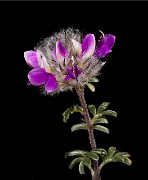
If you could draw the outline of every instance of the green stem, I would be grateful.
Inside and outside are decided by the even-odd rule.
[[[99,169],[101,172],[102,167],[110,162],[112,162],[112,160],[110,159],[108,159],[104,161],[99,165]]]
[[[105,164],[109,163],[104,161],[100,164],[99,168],[100,172],[102,168]]]
[[[76,91],[78,95],[81,105],[83,109],[83,115],[85,119],[86,123],[89,136],[90,144],[92,149],[95,149],[96,147],[96,142],[94,137],[93,126],[91,122],[91,120],[88,110],[87,105],[84,94],[84,88],[80,87],[75,89],[77,90]],[[98,161],[93,161],[94,171],[94,177],[93,175],[92,180],[98,180],[102,179],[100,177],[100,173]]]

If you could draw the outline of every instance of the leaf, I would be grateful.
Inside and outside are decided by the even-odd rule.
[[[95,125],[94,127],[93,125],[93,129],[101,131],[106,133],[109,134],[109,129],[103,126],[99,125]]]
[[[114,157],[116,156],[112,157],[112,162],[124,162],[124,159],[122,157],[118,156]]]
[[[108,150],[107,157],[105,158],[109,159],[112,158],[116,151],[116,147],[110,147]]]
[[[119,162],[123,163],[127,165],[131,165],[132,163],[132,162],[128,157],[124,157],[116,156],[112,158],[112,162]]]
[[[62,113],[64,123],[67,123],[67,121],[69,118],[70,114],[74,114],[72,113],[77,112],[82,113],[83,112],[83,108],[81,106],[77,105],[66,109],[65,113],[64,111],[63,113],[63,115]]]
[[[78,163],[82,161],[83,158],[82,157],[78,157],[73,160],[71,162],[69,166],[69,169],[72,169],[73,167],[74,166]]]
[[[132,163],[132,161],[128,158],[130,155],[129,153],[125,152],[117,152],[116,154],[116,148],[114,147],[110,147],[108,150],[108,154],[104,156],[106,157],[104,158],[102,163],[100,164],[99,169],[101,170],[104,165],[110,162],[119,162],[129,165],[133,164]]]
[[[92,167],[86,164],[84,165],[87,166],[88,170],[89,169],[92,176],[93,178],[94,174],[94,171]]]
[[[104,112],[102,111],[106,110],[109,104],[109,102],[104,102],[98,107],[97,112],[98,114]]]
[[[83,108],[81,106],[77,105],[73,107],[73,112],[78,112],[82,113],[83,112]]]
[[[100,81],[96,78],[90,78],[89,77],[88,82],[98,82]]]
[[[85,156],[83,159],[84,165],[86,165],[91,166],[92,164],[90,158]]]
[[[127,152],[119,152],[115,154],[114,157],[116,156],[125,157],[131,157],[131,155]]]
[[[85,155],[87,156],[94,160],[98,160],[99,159],[98,155],[94,152],[92,151],[94,150],[91,151]]]
[[[93,92],[95,92],[95,88],[94,85],[93,85],[90,83],[85,84],[87,85],[89,89]]]
[[[100,155],[106,155],[107,153],[107,151],[105,149],[101,148],[95,148],[97,149],[93,149],[93,153],[94,152]]]
[[[125,157],[124,160],[124,162],[122,163],[129,165],[133,164],[132,163],[132,162],[129,158]]]
[[[75,150],[68,152],[65,154],[65,158],[69,157],[70,156],[83,156],[88,153],[88,151],[80,150]]]
[[[95,120],[94,123],[94,124],[105,123],[103,124],[108,124],[108,120],[105,118],[99,118]]]
[[[96,107],[93,105],[89,105],[88,108],[89,110],[92,114],[94,117],[96,114]]]
[[[66,123],[69,118],[70,115],[72,110],[72,107],[68,108],[67,108],[65,112],[63,112],[63,115],[62,113],[64,123]]]
[[[82,160],[79,165],[79,173],[82,175],[86,174],[85,173],[84,169],[84,165],[83,160]]]
[[[102,154],[101,157],[102,161],[105,162],[107,154]]]
[[[105,149],[101,148],[97,148],[92,150],[94,151],[92,152],[96,152],[95,153],[100,155],[102,160],[104,161],[106,154],[107,156],[107,151]]]
[[[74,124],[71,128],[72,133],[73,131],[82,130],[87,130],[87,128],[86,123],[80,123],[75,125]]]
[[[115,111],[109,110],[107,110],[103,112],[103,115],[109,115],[115,117],[117,117],[117,113]]]

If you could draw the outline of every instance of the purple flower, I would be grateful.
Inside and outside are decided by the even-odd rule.
[[[98,43],[96,47],[95,55],[97,58],[101,58],[105,57],[108,53],[112,52],[112,48],[115,42],[116,37],[115,36],[110,34],[106,34]]]
[[[24,55],[26,62],[32,69],[28,74],[29,84],[36,86],[45,86],[45,90],[47,93],[54,92],[61,92],[71,90],[76,87],[80,86],[84,87],[88,83],[88,79],[98,76],[101,69],[105,63],[99,58],[103,58],[109,53],[110,53],[115,42],[115,36],[108,34],[104,35],[102,32],[103,38],[96,44],[95,36],[92,34],[88,34],[82,39],[82,33],[78,30],[71,28],[67,28],[69,29],[64,29],[48,38],[45,39],[38,44],[35,51],[25,51]]]
[[[57,89],[58,85],[58,84],[55,77],[51,72],[51,70],[45,58],[42,54],[41,56],[42,56],[41,58],[39,52],[33,51],[27,51],[23,53],[26,61],[29,66],[33,68],[28,74],[29,83],[35,86],[38,86],[45,85],[45,90],[48,92],[53,92]]]
[[[94,35],[92,34],[87,34],[84,39],[83,38],[82,44],[81,44],[75,40],[73,38],[72,41],[75,48],[75,50],[78,55],[80,60],[85,60],[92,56],[94,53],[96,44]]]

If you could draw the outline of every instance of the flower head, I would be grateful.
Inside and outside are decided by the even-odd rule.
[[[27,51],[23,54],[27,63],[32,69],[29,73],[28,77],[30,84],[37,86],[43,86],[45,91],[48,93],[54,93],[67,90],[71,90],[78,86],[84,86],[88,81],[88,79],[99,75],[100,70],[104,64],[100,59],[106,56],[111,50],[115,41],[115,36],[111,35],[106,35],[96,44],[95,36],[92,34],[87,34],[84,38],[78,30],[76,30],[69,28],[65,30],[62,30],[58,33],[56,33],[52,36],[43,40],[43,41],[38,44],[34,51]]]

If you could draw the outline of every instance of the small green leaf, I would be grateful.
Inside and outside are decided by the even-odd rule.
[[[112,161],[115,162],[119,162],[123,163],[127,165],[131,165],[132,163],[132,161],[127,157],[116,156],[112,158]]]
[[[120,156],[118,156],[114,157],[116,156],[112,157],[112,162],[122,162],[123,163],[124,162],[124,158]]]
[[[83,158],[82,157],[78,157],[73,160],[71,162],[69,166],[69,169],[72,169],[73,167],[74,166],[78,163],[82,161]]]
[[[87,130],[87,128],[86,123],[80,123],[75,125],[74,124],[71,128],[72,133],[73,131],[82,130]]]
[[[115,154],[114,157],[116,156],[125,157],[130,157],[131,155],[127,152],[119,152]]]
[[[93,149],[93,153],[94,152],[100,155],[106,155],[107,153],[107,151],[105,149],[101,148],[95,148],[97,149]]]
[[[66,109],[65,113],[64,111],[62,115],[63,116],[63,120],[66,124],[67,122],[67,121],[69,118],[70,114],[74,114],[72,113],[77,112],[82,113],[83,112],[83,108],[81,106],[77,105]]]
[[[103,124],[108,124],[108,120],[105,118],[99,118],[95,120],[94,123],[94,124],[105,123]]]
[[[84,157],[83,159],[84,165],[92,166],[90,165],[92,165],[91,161],[89,157]]]
[[[103,126],[99,125],[95,125],[94,127],[93,125],[93,129],[101,131],[106,133],[109,134],[109,129]]]
[[[116,147],[110,147],[108,150],[107,159],[108,159],[112,158],[116,151]]]
[[[69,118],[70,115],[72,110],[72,107],[68,108],[67,108],[65,112],[64,111],[62,115],[63,117],[63,121],[66,123]]]
[[[95,88],[93,84],[89,83],[85,84],[87,85],[89,89],[93,92],[95,92]]]
[[[106,110],[109,104],[109,102],[105,102],[103,103],[98,107],[97,112],[98,114],[101,113],[105,110]]]
[[[87,156],[94,160],[98,160],[99,159],[98,155],[94,152],[92,151],[94,150],[91,151],[85,155],[87,155]]]
[[[83,108],[81,106],[77,105],[73,107],[73,112],[78,112],[82,113],[83,112]]]
[[[100,81],[96,78],[90,78],[89,77],[88,82],[98,82]]]
[[[89,105],[88,108],[94,117],[96,114],[96,107],[93,105]]]
[[[100,164],[99,169],[101,170],[104,165],[110,162],[119,162],[129,165],[133,164],[132,163],[132,161],[128,158],[130,155],[129,153],[125,152],[117,152],[115,147],[110,147],[108,150],[108,154],[104,156],[106,157],[104,159],[103,157],[103,162]]]
[[[94,174],[94,171],[92,167],[86,164],[84,165],[87,166],[88,170],[89,169],[92,176],[93,178]]]
[[[66,158],[70,156],[83,156],[89,152],[82,150],[74,150],[69,152],[68,151],[65,155],[65,159]]]
[[[115,111],[109,110],[107,110],[103,112],[103,115],[107,115],[115,117],[117,117],[117,113]]]
[[[106,159],[107,154],[102,154],[101,157],[102,161],[104,162]]]
[[[82,175],[86,174],[85,173],[84,169],[84,165],[83,160],[82,160],[79,165],[79,173]]]
[[[125,157],[124,160],[124,162],[122,163],[129,165],[133,164],[132,163],[132,162],[129,158]]]
[[[100,155],[102,160],[104,161],[106,154],[107,156],[107,151],[105,149],[101,148],[97,148],[92,150],[97,154]]]

